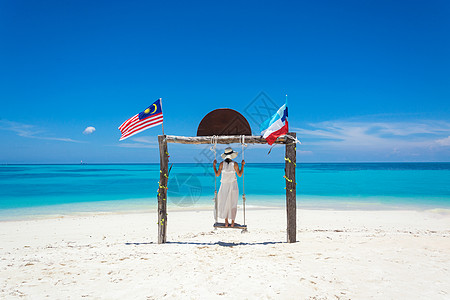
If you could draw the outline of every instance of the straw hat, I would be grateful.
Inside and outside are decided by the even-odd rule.
[[[224,151],[223,155],[222,153],[221,155],[222,159],[228,159],[226,158],[232,159],[236,158],[238,154],[238,152],[232,151],[234,150],[230,147],[227,147]]]

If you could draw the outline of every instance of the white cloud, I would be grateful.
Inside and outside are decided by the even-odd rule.
[[[437,143],[442,146],[450,146],[450,136],[448,136],[448,137],[441,139],[436,140]]]
[[[310,151],[297,150],[297,155],[309,155],[314,154],[312,153],[314,152]]]
[[[142,137],[137,137],[131,138],[129,139],[133,142],[121,142],[115,146],[125,148],[159,148],[158,142],[156,137],[144,136],[140,136]]]
[[[44,140],[50,140],[67,142],[84,143],[81,141],[74,140],[70,138],[51,137],[41,136],[45,132],[41,129],[37,128],[37,126],[28,124],[5,120],[0,120],[0,130],[4,130],[14,132],[19,136],[27,138],[39,139]]]
[[[118,147],[127,148],[158,148],[158,145],[149,144],[135,143],[121,143],[117,145]]]
[[[356,159],[361,159],[366,160],[372,157],[377,157],[377,159],[389,159],[395,157],[399,159],[403,159],[415,157],[421,158],[431,157],[440,151],[442,156],[442,146],[446,146],[450,145],[450,123],[446,121],[427,120],[407,121],[395,121],[391,122],[381,121],[366,121],[363,119],[348,119],[346,120],[335,120],[309,124],[301,128],[292,128],[292,130],[297,132],[297,136],[303,142],[302,146],[303,150],[314,150],[314,153],[319,152],[323,155],[335,158],[344,157],[349,160]]]
[[[96,131],[96,128],[91,126],[88,126],[83,132],[83,134],[87,135],[91,134]]]
[[[354,146],[362,146],[381,147],[399,145],[434,146],[437,137],[450,133],[450,123],[433,121],[403,122],[371,122],[336,120],[338,121],[329,121],[311,124],[306,128],[293,128],[303,140],[308,140],[307,143],[315,145]],[[441,139],[439,143],[446,143],[445,139]]]
[[[131,138],[131,140],[135,141],[135,142],[147,144],[153,144],[157,145],[158,143],[158,141],[156,137],[144,136],[139,137]]]

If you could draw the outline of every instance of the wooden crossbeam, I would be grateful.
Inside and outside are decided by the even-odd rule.
[[[190,137],[182,136],[166,135],[166,139],[167,143],[193,144],[210,144],[212,141],[212,136],[200,136]],[[217,143],[222,144],[241,143],[242,141],[241,136],[217,136]],[[260,136],[244,136],[244,142],[248,144],[267,144],[266,140]],[[287,139],[285,136],[283,136],[278,138],[275,142],[277,144],[285,144]]]

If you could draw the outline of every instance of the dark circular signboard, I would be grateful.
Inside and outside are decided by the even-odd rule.
[[[250,126],[248,122],[243,115],[236,111],[231,109],[221,108],[223,109],[217,109],[210,112],[202,119],[198,127],[197,136],[227,135],[252,135]]]

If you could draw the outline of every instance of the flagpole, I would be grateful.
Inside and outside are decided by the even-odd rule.
[[[162,135],[164,136],[165,135],[164,132],[164,128],[163,121],[161,125],[162,125]],[[162,104],[162,98],[158,99],[160,100],[161,109],[161,113],[163,113]]]

